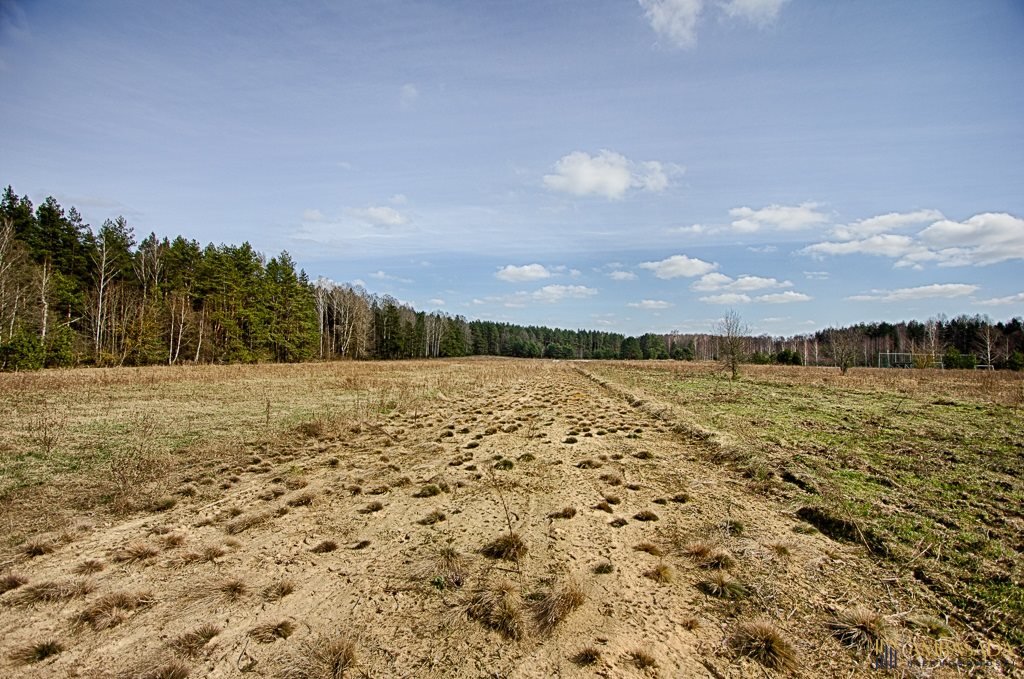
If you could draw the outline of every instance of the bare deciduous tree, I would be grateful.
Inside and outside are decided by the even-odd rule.
[[[984,365],[991,369],[995,358],[994,353],[996,350],[996,335],[990,318],[986,316],[983,323],[979,329],[978,334],[977,344],[980,351],[980,356]]]
[[[739,365],[744,356],[749,328],[742,320],[737,311],[729,310],[718,324],[717,331],[721,338],[722,346],[721,356],[731,373],[731,377],[734,381],[739,375]]]
[[[833,330],[828,331],[830,354],[836,366],[840,368],[841,374],[845,375],[850,367],[854,366],[860,348],[861,334],[851,329]]]

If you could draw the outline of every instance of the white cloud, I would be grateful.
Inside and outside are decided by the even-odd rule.
[[[613,151],[602,150],[593,156],[583,151],[575,151],[564,156],[555,163],[555,173],[545,175],[543,181],[547,188],[580,196],[591,195],[600,195],[610,199],[621,199],[629,189],[634,188],[652,192],[662,192],[670,185],[668,171],[678,171],[676,166],[655,161],[636,163]]]
[[[666,38],[678,47],[688,48],[696,45],[696,26],[704,4],[703,0],[638,0],[652,28],[658,35]]]
[[[612,280],[621,281],[633,280],[637,279],[637,275],[632,272],[620,270],[616,270],[609,273],[608,275]]]
[[[390,200],[391,203],[397,205],[405,205],[408,201],[407,197],[404,194],[398,193],[392,196]]]
[[[735,279],[720,273],[710,273],[703,276],[697,281],[691,285],[692,289],[704,292],[724,291],[737,292],[748,292],[766,289],[793,287],[790,281],[780,281],[774,278],[746,275],[742,275]]]
[[[909,213],[890,213],[869,218],[846,225],[838,226],[834,228],[831,235],[835,238],[842,240],[851,240],[860,239],[879,234],[888,233],[943,219],[942,213],[936,210],[920,210]]]
[[[524,308],[532,304],[540,303],[553,304],[569,299],[582,299],[596,295],[599,290],[581,285],[570,285],[550,284],[532,292],[520,291],[507,295],[486,297],[483,301],[474,300],[474,304],[486,302],[491,303],[499,303],[506,307],[515,308]]]
[[[536,263],[521,266],[509,265],[501,268],[494,274],[496,278],[509,282],[521,282],[545,279],[550,278],[553,274],[544,266]]]
[[[408,108],[412,106],[419,97],[419,92],[417,87],[411,83],[406,83],[401,87],[400,94],[400,103],[403,108]]]
[[[830,273],[826,271],[804,271],[803,273],[806,278],[810,280],[826,280],[830,278]]]
[[[366,208],[349,210],[350,214],[361,221],[376,226],[388,227],[399,226],[408,223],[408,218],[404,215],[393,208],[386,206],[371,206]]]
[[[532,293],[531,298],[539,302],[550,303],[555,303],[567,298],[580,299],[596,295],[598,291],[595,289],[580,285],[547,285]]]
[[[366,287],[366,282],[361,279],[356,278],[352,282],[352,286],[355,287],[360,287],[365,289]]]
[[[751,299],[748,295],[739,293],[722,293],[724,294],[714,295],[698,298],[703,302],[714,304],[729,305],[745,303],[749,303]]]
[[[325,216],[319,209],[305,209],[302,214],[302,220],[309,222],[322,222],[326,220]]]
[[[964,284],[932,284],[922,286],[889,290],[873,290],[868,294],[849,296],[846,300],[855,301],[902,302],[938,298],[951,299],[971,295],[979,289],[978,285]]]
[[[1013,304],[1024,304],[1024,292],[1013,295],[976,301],[979,305],[992,306],[999,306]]]
[[[809,295],[793,291],[784,291],[779,293],[772,293],[761,295],[756,298],[757,301],[766,303],[777,304],[809,301],[812,299]]]
[[[701,224],[691,224],[693,225],[676,227],[668,230],[669,233],[692,234],[697,235],[713,231],[708,227]]]
[[[379,270],[370,274],[370,277],[380,280],[398,282],[408,284],[413,283],[413,280],[396,276],[389,274],[382,270]]]
[[[646,161],[641,164],[642,172],[636,174],[634,181],[644,190],[657,193],[665,190],[669,185],[669,179],[661,162],[657,161]]]
[[[638,0],[651,26],[658,35],[666,39],[677,48],[692,48],[697,43],[697,26],[706,5],[706,0]],[[739,19],[763,27],[775,22],[782,7],[789,0],[718,0],[717,6],[728,19]]]
[[[638,265],[642,268],[653,271],[655,276],[661,279],[671,279],[679,277],[694,277],[708,273],[717,269],[719,264],[707,262],[696,258],[691,258],[685,255],[674,255],[664,260],[653,262],[645,262]]]
[[[974,216],[963,222],[945,220],[934,223],[920,232],[919,237],[923,243],[938,253],[940,266],[987,265],[1015,259],[1024,259],[1024,219],[1005,213],[982,213]]]
[[[647,310],[659,310],[666,309],[674,305],[670,302],[662,300],[655,300],[645,299],[638,302],[632,302],[627,304],[628,307],[637,308]]]
[[[897,260],[894,266],[921,269],[925,263],[934,263],[940,266],[984,266],[1012,260],[1024,259],[1024,219],[1005,213],[982,213],[963,221],[939,220],[914,235],[883,233],[854,240],[830,241],[812,244],[801,250],[804,254],[823,255],[863,254],[889,257]],[[887,214],[881,218],[894,228],[907,223]]]
[[[691,289],[702,291],[715,291],[723,288],[733,282],[732,278],[726,275],[717,272],[706,274],[691,285]]]
[[[582,272],[578,269],[572,268],[574,269],[570,269],[568,273],[571,278],[577,278],[582,275]]]
[[[446,304],[445,300],[440,298],[433,298],[428,300],[428,303],[436,307],[445,306]]]
[[[729,214],[736,219],[732,223],[732,228],[736,231],[744,233],[752,233],[765,229],[771,229],[783,231],[792,231],[805,229],[829,222],[829,217],[818,210],[819,204],[812,202],[805,202],[795,206],[784,206],[775,204],[756,210],[749,207],[741,207],[730,209]]]
[[[747,248],[748,251],[756,253],[774,253],[778,251],[778,247],[773,245],[765,245],[760,247],[752,246]]]
[[[728,17],[742,19],[761,26],[768,25],[776,20],[782,7],[788,0],[724,0],[721,4],[722,9]]]
[[[889,234],[879,234],[864,239],[839,242],[825,242],[813,244],[804,248],[800,252],[813,255],[828,255],[861,254],[892,257],[902,257],[926,251],[926,249],[918,245],[913,237],[905,235]]]

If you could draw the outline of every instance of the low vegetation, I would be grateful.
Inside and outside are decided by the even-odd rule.
[[[1021,414],[980,390],[988,375],[874,374],[870,383],[853,368],[845,377],[815,369],[745,367],[735,381],[716,365],[510,361],[195,367],[0,375],[0,404],[10,425],[0,430],[0,483],[8,484],[0,539],[0,609],[9,620],[0,647],[0,676],[76,668],[83,676],[174,676],[236,673],[280,677],[555,674],[572,665],[612,676],[738,674],[867,677],[870,663],[884,647],[925,657],[939,644],[948,657],[986,659],[1005,667],[1015,657],[1019,546],[1012,529],[1021,485],[1012,472]],[[32,431],[32,415],[60,408],[49,450]],[[125,484],[111,483],[111,456],[123,466]],[[130,459],[139,453],[144,475],[131,477]],[[64,649],[43,657],[50,640]]]

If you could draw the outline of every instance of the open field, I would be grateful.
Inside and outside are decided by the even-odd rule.
[[[0,676],[114,677],[603,676],[724,677],[1021,676],[1024,610],[1024,387],[1019,374],[856,370],[844,378],[826,369],[747,368],[736,383],[711,364],[516,361],[493,360],[128,369],[0,374]],[[890,670],[871,668],[880,655],[899,666]]]

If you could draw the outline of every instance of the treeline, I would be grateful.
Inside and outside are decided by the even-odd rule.
[[[65,210],[52,196],[37,206],[8,186],[0,203],[0,370],[16,370],[83,365],[101,366],[278,361],[289,362],[316,359],[378,359],[486,355],[569,358],[618,357],[624,338],[619,334],[471,321],[443,313],[421,313],[389,296],[372,295],[363,289],[322,279],[311,282],[286,252],[268,260],[249,245],[206,245],[178,236],[172,240],[152,233],[138,242],[134,230],[122,216],[92,229],[73,206]]]
[[[568,330],[475,320],[439,312],[419,312],[389,296],[372,295],[362,288],[321,279],[311,281],[286,252],[268,260],[249,245],[205,245],[180,236],[171,239],[151,233],[140,241],[124,217],[105,221],[98,229],[86,224],[74,206],[66,210],[51,196],[37,206],[7,187],[0,202],[0,371],[83,365],[99,366],[353,359],[397,359],[481,355],[548,358],[717,360],[722,357],[724,339],[715,333],[626,335],[590,330]],[[983,317],[861,325],[791,337],[746,337],[744,359],[752,362],[823,365],[875,365],[879,351],[914,352],[943,357],[945,367],[973,367],[978,364],[1017,369],[1024,365],[1024,336],[1021,319],[993,324]]]
[[[799,365],[836,365],[840,362],[847,366],[886,367],[894,362],[911,360],[912,366],[970,369],[981,367],[1018,370],[1024,369],[1024,319],[1012,318],[1007,321],[994,322],[981,315],[961,315],[953,318],[941,316],[924,322],[913,320],[896,323],[863,323],[844,327],[823,329],[810,334],[787,337],[750,337],[747,341],[749,349],[747,360],[754,363],[773,363]],[[910,355],[895,357],[885,355],[894,353]]]

